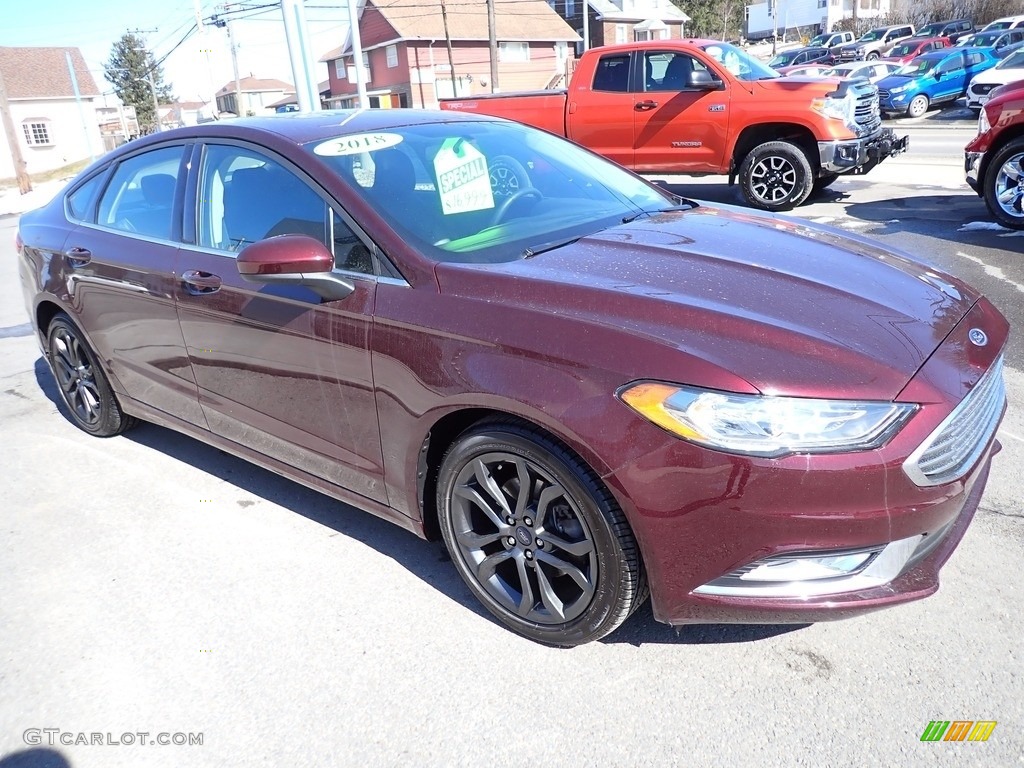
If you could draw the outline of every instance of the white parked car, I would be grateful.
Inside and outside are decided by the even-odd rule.
[[[982,72],[975,76],[968,87],[966,97],[966,106],[977,113],[988,101],[992,90],[1001,85],[1020,80],[1024,80],[1024,47],[1011,54],[993,68]]]
[[[900,68],[900,63],[873,60],[867,61],[842,63],[838,64],[824,72],[825,77],[838,77],[842,79],[864,78],[874,83],[892,74]]]

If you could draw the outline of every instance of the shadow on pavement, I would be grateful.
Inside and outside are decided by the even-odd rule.
[[[71,768],[71,763],[57,751],[46,748],[35,748],[9,754],[0,758],[0,768]]]
[[[138,427],[124,434],[124,438],[209,473],[251,494],[280,506],[371,547],[391,559],[452,600],[480,616],[493,620],[460,579],[441,544],[424,541],[393,524],[180,433],[144,422]],[[641,645],[647,643],[676,644],[696,644],[752,642],[799,629],[807,625],[696,625],[674,628],[655,621],[649,603],[640,608],[622,627],[602,642]],[[40,356],[35,362],[35,376],[41,390],[70,422],[47,364]]]

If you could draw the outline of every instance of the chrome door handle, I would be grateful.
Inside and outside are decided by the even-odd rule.
[[[214,293],[219,290],[222,284],[222,280],[219,276],[197,270],[187,270],[182,275],[182,280],[185,285],[185,290],[192,295],[200,295]]]

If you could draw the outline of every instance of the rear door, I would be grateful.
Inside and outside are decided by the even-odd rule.
[[[638,171],[670,173],[720,172],[728,139],[729,113],[729,89],[705,91],[687,86],[689,72],[704,71],[719,79],[720,75],[701,60],[687,53],[675,51],[646,50],[639,53],[642,64],[634,81],[638,96],[635,114],[635,166]]]
[[[568,138],[626,167],[634,167],[634,113],[636,98],[630,87],[630,73],[634,55],[628,51],[605,54],[598,58],[591,82],[575,79],[568,95],[566,125]]]
[[[165,414],[205,428],[206,423],[198,403],[195,383],[178,327],[174,303],[175,284],[174,265],[181,230],[180,221],[184,185],[181,181],[190,147],[182,141],[147,149],[120,159],[108,173],[88,179],[81,188],[95,184],[97,197],[69,215],[80,222],[66,242],[67,286],[75,313],[110,375],[115,389]]]
[[[225,141],[198,146],[193,157],[184,242],[178,255],[176,295],[181,331],[198,388],[199,400],[213,433],[309,474],[378,501],[385,501],[381,450],[369,354],[377,272],[370,242],[314,182],[284,159],[257,146]],[[304,234],[320,240],[335,253],[336,268],[355,284],[355,292],[341,301],[326,301],[302,286],[262,285],[241,279],[234,259],[248,244],[283,234]]]

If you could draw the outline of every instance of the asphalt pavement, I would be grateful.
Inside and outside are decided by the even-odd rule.
[[[1024,558],[1024,508],[1018,475],[1024,462],[1023,238],[994,226],[981,201],[962,184],[962,156],[948,156],[971,126],[937,129],[911,128],[911,152],[861,177],[842,179],[795,215],[906,249],[980,286],[1011,319],[1014,335],[1006,372],[1010,401],[988,489],[972,527],[944,570],[942,589],[928,600],[844,622],[782,627],[702,626],[674,629],[655,623],[645,608],[609,639],[570,651],[544,648],[502,630],[477,605],[438,546],[193,440],[151,425],[106,441],[85,436],[61,414],[54,385],[27,327],[12,249],[16,217],[0,218],[0,612],[0,767],[29,766],[511,766],[1008,766],[1024,764],[1024,724],[1020,566]],[[997,721],[987,742],[925,743],[920,738],[931,720]],[[674,179],[680,191],[706,200],[737,201],[722,179]]]

